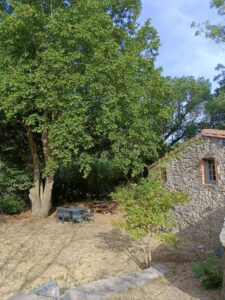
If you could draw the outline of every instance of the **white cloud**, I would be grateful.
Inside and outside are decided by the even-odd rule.
[[[160,54],[158,60],[158,64],[162,66],[164,70],[164,74],[172,76],[192,75],[196,77],[203,76],[213,81],[214,76],[216,75],[215,68],[218,63],[225,63],[225,51],[212,41],[204,38],[205,37],[195,37],[195,30],[191,28],[192,21],[203,22],[207,20],[207,19],[215,21],[219,20],[219,18],[216,14],[216,12],[209,8],[209,3],[204,0],[191,0],[187,1],[183,0],[171,0],[165,4],[165,1],[161,0],[143,0],[143,13],[142,11],[141,21],[147,18],[151,18],[153,26],[156,27],[159,33],[161,42]]]

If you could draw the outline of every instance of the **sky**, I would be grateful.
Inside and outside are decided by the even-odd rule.
[[[225,64],[225,48],[217,44],[213,41],[202,36],[195,36],[195,29],[191,28],[191,24],[194,20],[197,23],[205,22],[207,19],[213,23],[221,21],[215,10],[210,8],[209,0],[172,0],[168,1],[162,0],[142,0],[143,9],[140,18],[140,23],[144,23],[145,19],[151,18],[151,23],[157,30],[160,37],[161,46],[159,50],[159,55],[157,61],[157,65],[163,67],[163,75],[168,76],[187,76],[191,75],[197,78],[202,76],[211,81],[214,90],[217,86],[213,79],[217,73],[215,70],[216,65],[219,63]]]

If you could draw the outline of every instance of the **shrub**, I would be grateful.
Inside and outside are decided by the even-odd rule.
[[[223,278],[223,271],[221,262],[221,258],[217,257],[211,257],[206,259],[203,263],[193,266],[193,271],[195,274],[195,278],[203,278],[201,285],[203,288],[212,290],[215,289],[219,288],[222,286]]]
[[[26,192],[32,187],[32,174],[30,169],[26,168],[26,167],[22,162],[16,161],[18,162],[11,161],[8,157],[3,159],[3,158],[0,154],[0,190],[5,194],[16,194]]]
[[[55,178],[55,182],[53,192],[53,205],[57,205],[61,204],[75,201],[75,200],[103,198],[107,198],[114,188],[114,187],[119,185],[123,181],[123,177],[117,168],[113,164],[110,160],[105,159],[101,158],[93,162],[91,170],[87,177],[85,179],[79,169],[79,165],[76,163],[71,164],[66,167],[59,167],[56,174]]]
[[[0,199],[0,212],[2,212],[6,214],[13,214],[18,212],[21,211],[25,204],[23,200],[18,196],[14,194],[4,194]]]
[[[134,184],[129,187],[123,187],[118,189],[117,192],[112,195],[113,199],[119,200],[120,204],[119,207],[124,214],[124,220],[120,222],[119,226],[123,228],[135,239],[140,239],[141,243],[140,247],[144,253],[145,261],[144,266],[148,267],[151,261],[150,246],[150,237],[153,236],[160,238],[165,243],[169,242],[177,245],[177,240],[170,232],[175,225],[175,223],[171,217],[171,210],[178,204],[184,203],[187,199],[187,194],[183,193],[184,192],[169,191],[163,188],[163,182],[157,174],[151,173],[147,179],[141,181],[139,185]],[[148,236],[148,243],[144,242],[145,236]]]

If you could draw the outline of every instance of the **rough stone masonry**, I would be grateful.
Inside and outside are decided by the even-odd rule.
[[[199,135],[180,146],[169,155],[159,161],[153,168],[160,164],[164,166],[164,171],[165,187],[171,190],[185,191],[190,195],[190,200],[187,204],[180,206],[175,209],[175,214],[180,231],[188,234],[202,242],[207,241],[219,241],[218,237],[222,226],[225,213],[225,130],[218,130],[204,129]]]

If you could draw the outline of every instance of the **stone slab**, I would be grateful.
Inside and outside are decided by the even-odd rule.
[[[109,278],[96,281],[80,286],[81,287],[71,289],[65,292],[61,299],[66,300],[97,300],[106,299],[111,296],[122,292],[126,292],[129,289],[138,287],[147,283],[161,276],[167,272],[167,267],[160,265],[154,265],[154,266],[139,272],[131,273],[124,275]]]
[[[57,282],[48,282],[48,283],[43,285],[39,287],[33,291],[33,294],[40,296],[49,297],[53,299],[58,300],[60,299],[60,293],[59,288]]]
[[[52,298],[40,296],[33,294],[23,295],[25,294],[17,294],[13,296],[7,299],[10,300],[52,300]]]

